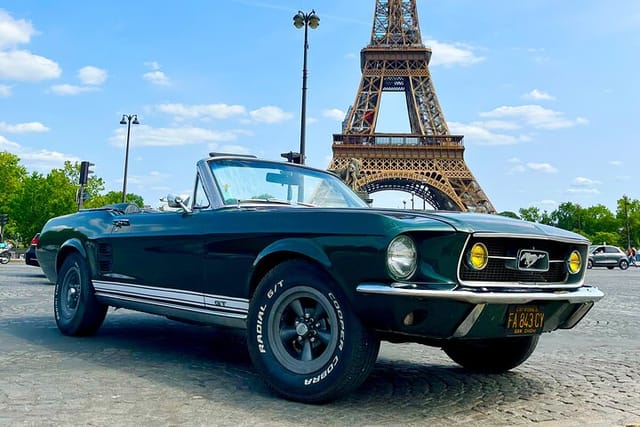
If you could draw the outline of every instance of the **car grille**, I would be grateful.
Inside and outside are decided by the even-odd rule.
[[[499,237],[472,237],[468,242],[464,254],[473,244],[480,242],[488,248],[489,258],[487,266],[481,270],[473,270],[466,264],[464,256],[459,268],[459,275],[462,282],[479,286],[482,283],[467,283],[470,282],[491,282],[495,284],[508,283],[543,284],[547,283],[551,284],[566,283],[569,276],[566,269],[566,260],[571,251],[578,249],[583,257],[583,261],[586,262],[585,251],[575,244],[560,241]],[[549,254],[548,271],[533,271],[521,270],[517,268],[519,250],[528,250],[543,251]]]

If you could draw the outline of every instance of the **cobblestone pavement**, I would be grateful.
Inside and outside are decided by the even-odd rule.
[[[469,374],[458,368],[440,350],[414,344],[384,344],[372,375],[359,390],[339,402],[318,406],[294,403],[273,396],[251,367],[242,332],[185,325],[158,317],[124,310],[110,311],[100,332],[92,338],[69,338],[58,333],[52,314],[53,289],[38,269],[15,262],[0,267],[0,425],[79,426],[324,425],[378,426],[389,425],[451,425],[630,426],[640,426],[640,267],[623,270],[592,269],[588,272],[587,281],[599,287],[607,294],[575,329],[544,335],[534,355],[523,366],[503,375]]]

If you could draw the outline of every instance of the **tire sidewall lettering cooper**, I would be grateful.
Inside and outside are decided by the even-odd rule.
[[[316,385],[331,377],[331,374],[336,371],[342,360],[342,354],[346,337],[345,330],[345,315],[337,296],[332,292],[325,289],[314,288],[318,291],[328,300],[330,306],[335,312],[338,320],[336,325],[338,337],[338,341],[332,355],[327,363],[321,368],[313,373],[304,375],[288,371],[285,367],[279,365],[281,369],[286,371],[288,376],[296,382],[300,382],[306,387]],[[278,296],[284,291],[288,289],[289,285],[283,278],[272,284],[263,294],[258,306],[258,310],[255,322],[253,326],[254,334],[253,338],[257,345],[257,350],[262,358],[271,361],[275,361],[275,357],[269,343],[267,335],[270,333],[267,324],[270,313]]]

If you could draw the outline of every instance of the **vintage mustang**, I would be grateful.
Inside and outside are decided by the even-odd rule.
[[[584,284],[589,242],[579,235],[551,227],[493,215],[468,213],[378,209],[371,208],[334,174],[290,163],[214,153],[197,163],[194,193],[190,198],[168,197],[172,211],[148,211],[126,204],[86,210],[50,220],[42,229],[36,255],[45,274],[55,284],[54,309],[56,323],[63,334],[82,337],[98,331],[110,306],[156,314],[192,323],[246,328],[248,350],[257,371],[275,392],[291,400],[317,403],[330,401],[360,386],[375,365],[381,340],[419,343],[442,348],[451,359],[469,370],[498,374],[518,366],[530,356],[543,332],[573,328],[603,295],[599,290]]]

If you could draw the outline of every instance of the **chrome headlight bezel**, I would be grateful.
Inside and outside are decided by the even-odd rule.
[[[583,260],[582,256],[578,250],[573,250],[569,255],[566,260],[566,266],[567,272],[571,275],[579,274],[582,269],[583,265]]]
[[[405,280],[411,277],[415,272],[417,268],[417,250],[416,245],[413,239],[407,235],[403,234],[396,237],[388,244],[386,256],[387,269],[391,277],[397,280]]]

